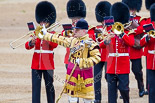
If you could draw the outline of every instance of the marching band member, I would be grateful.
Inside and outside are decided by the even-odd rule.
[[[80,19],[76,24],[76,26],[73,32],[74,32],[74,37],[71,37],[69,38],[55,34],[50,34],[43,30],[43,32],[44,36],[40,38],[45,40],[54,42],[65,47],[69,47],[70,49],[70,55],[69,62],[67,70],[66,80],[68,80],[66,87],[65,85],[65,90],[64,92],[68,94],[69,99],[69,103],[76,103],[78,102],[78,98],[83,98],[85,103],[92,103],[94,98],[93,76],[93,72],[92,68],[95,64],[99,63],[101,59],[100,56],[100,52],[99,52],[97,43],[96,43],[91,39],[87,33],[88,29],[88,24],[84,19]],[[37,33],[36,34],[40,35],[41,27],[38,27],[36,30]],[[74,70],[73,74],[72,75],[72,70]],[[70,75],[72,77],[69,79]],[[75,67],[75,71],[74,69]]]
[[[94,66],[94,81],[95,97],[95,103],[101,103],[101,97],[102,99],[101,90],[101,82],[102,76],[103,66],[105,66],[105,79],[106,77],[106,66],[107,64],[106,59],[107,57],[106,48],[100,48],[99,51],[100,49],[101,56],[101,60],[98,64]],[[106,29],[106,31],[108,31],[112,28],[108,26],[105,26],[104,19],[105,16],[110,16],[110,10],[111,4],[107,1],[102,1],[100,2],[96,5],[95,11],[96,19],[96,20],[103,25],[101,29]],[[99,38],[96,33],[96,36],[95,36],[97,40]]]
[[[69,0],[67,4],[67,9],[66,7],[67,11],[68,19],[69,17],[72,21],[72,27],[75,27],[77,22],[81,19],[84,19],[86,16],[86,7],[85,3],[81,0]],[[73,30],[63,30],[62,33],[63,36],[68,37],[72,37],[73,35]],[[69,58],[70,50],[69,48],[66,48],[66,53],[64,61],[65,65],[66,63],[66,69],[68,64],[69,59],[68,61]],[[88,31],[89,37],[93,39],[94,41],[95,35],[94,37],[93,27],[89,26],[89,30]]]
[[[35,48],[34,51],[31,68],[32,68],[32,103],[40,103],[40,99],[41,85],[42,75],[43,75],[45,82],[47,98],[48,103],[55,103],[55,92],[53,82],[53,75],[55,67],[54,66],[54,54],[53,49],[57,47],[57,44],[49,41],[41,40],[38,38],[33,38],[31,41],[27,42],[26,41],[25,48],[28,50]],[[56,18],[56,12],[55,8],[53,4],[47,1],[41,1],[43,2],[39,2],[36,7],[35,14],[36,20],[38,24],[43,25],[43,24],[46,25],[46,29],[48,27],[55,22]]]
[[[145,37],[144,35],[144,39],[143,37],[140,42],[141,46],[146,46],[148,50],[147,57],[147,66],[148,76],[148,80],[149,88],[148,86],[149,90],[149,103],[155,103],[155,97],[154,99],[155,91],[155,85],[154,81],[155,77],[155,35],[153,36],[152,36],[148,34],[147,33]],[[154,17],[155,13],[155,3],[153,4],[152,4],[150,8],[151,22],[154,28],[155,28],[155,15]]]
[[[143,25],[151,23],[151,21],[150,17],[148,18],[141,18],[139,24],[139,26],[137,28],[133,29],[137,36],[138,35],[144,33],[144,30]],[[150,8],[153,3],[155,3],[155,1],[153,0],[145,0],[145,6],[148,11],[150,11]],[[145,54],[147,55],[147,49]]]
[[[72,21],[72,27],[75,27],[78,20],[82,19],[80,18],[85,18],[86,16],[86,8],[85,3],[81,0],[69,0],[67,4],[67,8],[66,6],[68,18],[70,18]],[[70,49],[71,48],[66,48],[66,54],[64,60],[65,65],[66,63],[66,67],[67,69],[69,59]],[[63,30],[62,33],[63,36],[68,37],[72,37],[73,35],[73,30]]]
[[[129,77],[130,69],[129,54],[129,50],[128,52],[129,46],[134,46],[134,35],[127,30],[124,30],[124,33],[122,30],[119,31],[122,31],[120,34],[120,35],[113,34],[111,33],[107,39],[108,40],[106,40],[100,44],[100,48],[102,48],[106,47],[108,51],[107,66],[107,73],[108,91],[108,103],[117,103],[117,89],[119,89],[124,103],[129,103]],[[119,23],[125,24],[129,22],[130,12],[129,14],[129,9],[127,5],[121,2],[118,2],[112,5],[110,12],[110,15],[114,17],[114,21],[117,22],[121,22]],[[119,29],[120,26],[116,26],[115,30]],[[116,33],[114,29],[113,31],[115,33]]]
[[[141,18],[140,23],[139,21],[139,26],[137,28],[133,29],[136,34],[134,35],[138,35],[144,33],[144,30],[143,25],[151,23],[151,21],[150,17],[148,18]],[[145,0],[145,5],[147,10],[150,11],[150,7],[154,2],[155,4],[155,1],[153,0]],[[148,81],[148,77],[147,73],[148,75],[147,71],[149,70],[146,70],[146,89],[148,89],[148,84],[149,86]],[[144,49],[144,57],[145,55],[147,59],[147,57],[148,51],[146,46]],[[148,90],[144,93],[147,94],[148,94]]]
[[[143,54],[143,49],[144,48],[140,47],[140,40],[144,33],[140,34],[139,34],[134,37],[135,39],[135,45],[132,47],[130,47],[130,53],[129,51],[130,59],[131,63],[132,61],[132,71],[135,76],[135,78],[137,81],[139,92],[139,97],[143,97],[145,93],[143,79],[142,64],[141,58]],[[134,16],[133,17],[133,21],[132,19],[133,25],[134,26],[136,26],[131,28],[132,29],[134,29],[139,26],[141,21],[143,18],[137,15],[136,12],[139,12],[141,10],[142,4],[142,0],[122,0],[122,2],[123,2],[128,5],[128,6],[130,10],[130,15]]]
[[[148,11],[150,11],[150,8],[153,3],[155,3],[155,1],[153,0],[145,0],[145,6]],[[147,74],[148,70],[147,68],[146,70],[146,88],[147,90],[145,94],[148,94],[148,88],[149,90],[148,85],[149,87],[148,80],[148,72]],[[144,56],[146,56],[146,69],[147,67],[147,56],[148,52],[148,48],[147,45],[144,49]],[[145,21],[146,23],[144,24],[148,24],[151,23],[151,19],[149,18],[145,18],[146,20]]]

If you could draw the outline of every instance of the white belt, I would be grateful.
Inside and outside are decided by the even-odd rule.
[[[109,53],[109,56],[119,57],[120,56],[129,56],[129,53]]]
[[[49,50],[34,50],[34,52],[39,53],[55,53],[53,51]]]
[[[148,53],[153,54],[155,54],[155,50],[148,50]]]

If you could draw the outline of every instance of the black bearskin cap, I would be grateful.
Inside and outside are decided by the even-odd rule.
[[[47,1],[41,1],[43,2],[39,2],[36,7],[35,12],[35,16],[37,23],[39,23],[43,21],[43,22],[47,22],[51,24],[53,24],[55,22],[56,18],[56,10],[53,4]]]
[[[142,5],[142,0],[122,0],[123,3],[127,4],[130,10],[137,10],[138,13],[141,9]]]
[[[116,2],[118,3],[113,4],[110,10],[110,15],[114,17],[114,21],[116,22],[120,22],[120,23],[124,24],[129,22],[130,14],[128,6],[124,3],[120,2]]]
[[[150,10],[151,21],[155,21],[155,3],[151,5]]]
[[[104,17],[106,16],[110,16],[110,12],[111,4],[107,1],[103,1],[99,2],[96,6],[95,11],[96,19],[99,23],[100,22],[104,21]]]
[[[86,16],[86,8],[85,3],[81,0],[69,0],[67,4],[67,14],[69,18],[78,17],[80,17],[85,18]]]
[[[145,5],[147,10],[150,10],[150,8],[153,3],[155,3],[155,0],[145,0]]]

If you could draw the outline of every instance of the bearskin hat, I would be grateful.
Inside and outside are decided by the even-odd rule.
[[[85,3],[81,0],[69,0],[67,4],[67,14],[69,18],[78,17],[80,17],[85,18],[86,16],[86,8]]]
[[[43,22],[41,21],[47,22],[51,24],[53,24],[55,22],[56,18],[56,10],[53,4],[47,1],[41,1],[43,2],[39,2],[36,7],[35,12],[35,16],[37,23]]]
[[[120,2],[116,2],[118,3],[114,3],[111,8],[110,11],[110,15],[114,17],[114,21],[117,22],[122,22],[120,23],[124,24],[129,22],[130,14],[128,6],[124,3]]]
[[[142,5],[142,0],[122,0],[123,3],[127,4],[130,10],[137,10],[138,13],[141,9]]]
[[[150,10],[151,21],[155,21],[155,3],[151,5]]]
[[[145,5],[147,10],[150,10],[150,8],[153,3],[155,3],[155,0],[145,0]]]
[[[96,6],[95,11],[96,19],[99,23],[100,22],[104,21],[104,17],[106,16],[110,16],[110,12],[111,4],[107,1],[100,1]]]

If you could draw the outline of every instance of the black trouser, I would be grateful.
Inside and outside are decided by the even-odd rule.
[[[139,59],[131,59],[132,65],[132,72],[134,73],[135,77],[135,78],[137,81],[139,91],[144,91],[144,87],[143,78],[142,66],[141,62],[141,58]]]
[[[65,64],[66,69],[67,71],[68,65],[68,64]]]
[[[46,92],[47,98],[48,103],[55,103],[55,92],[53,82],[53,72],[55,71],[51,70],[38,70],[32,69],[32,103],[40,103],[40,97],[41,89],[41,85],[42,73],[45,81]]]
[[[117,91],[119,88],[122,98],[123,98],[123,102],[125,103],[129,103],[129,74],[117,74],[119,75],[113,74],[107,74],[108,88],[108,103],[117,103]]]
[[[148,85],[149,87],[148,78],[148,69],[146,69],[146,88],[148,92]]]
[[[148,78],[149,88],[148,86],[149,94],[149,103],[155,103],[155,70],[149,70],[148,68]]]
[[[105,66],[105,80],[106,78],[106,70],[107,62],[100,62],[94,66],[94,82],[95,96],[95,100],[97,101],[101,101],[101,96],[102,98],[101,91],[101,84],[102,74],[104,64]]]
[[[146,88],[148,91],[148,85],[149,87],[148,80],[148,69],[147,69],[146,70]],[[146,58],[146,68],[147,68],[147,57]]]

